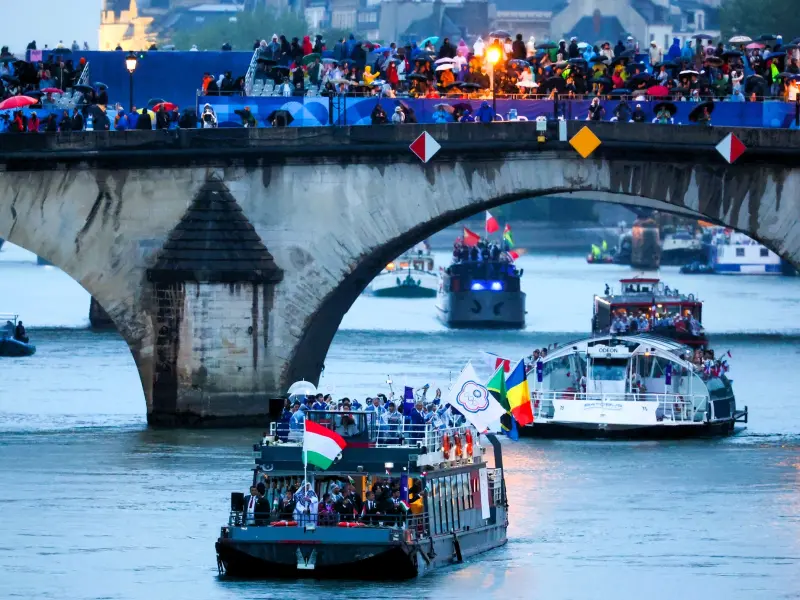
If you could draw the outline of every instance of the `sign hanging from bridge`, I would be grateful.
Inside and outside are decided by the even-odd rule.
[[[730,133],[716,146],[716,149],[726,160],[730,164],[734,163],[746,150],[745,146],[736,136]]]
[[[427,163],[441,148],[440,144],[431,136],[427,132],[423,132],[409,147],[412,152],[424,163]]]
[[[582,129],[569,140],[570,145],[585,159],[593,153],[601,144],[601,142],[597,136],[586,125]]]

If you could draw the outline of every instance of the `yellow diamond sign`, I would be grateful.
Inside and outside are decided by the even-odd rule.
[[[578,133],[569,140],[570,145],[584,158],[586,158],[592,154],[601,144],[600,139],[585,125]]]

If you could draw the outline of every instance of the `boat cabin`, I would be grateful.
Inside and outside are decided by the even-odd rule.
[[[387,264],[384,271],[390,273],[400,271],[421,271],[432,272],[434,269],[434,261],[432,257],[423,255],[417,256],[405,255]]]
[[[521,277],[524,271],[518,269],[512,261],[474,261],[453,263],[443,271],[441,292],[445,293],[452,292],[456,293],[468,291],[479,292],[487,291],[492,292],[521,292]]]
[[[691,345],[705,345],[707,341],[702,325],[702,302],[692,294],[685,295],[676,289],[672,289],[656,278],[635,277],[620,280],[620,290],[615,292],[608,285],[603,295],[595,295],[594,300],[594,310],[592,322],[592,333],[597,334],[613,333],[617,334],[650,332],[676,339],[683,343]]]

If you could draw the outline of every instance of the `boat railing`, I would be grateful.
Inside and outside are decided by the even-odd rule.
[[[370,411],[306,411],[306,418],[326,427],[342,436],[348,442],[366,442],[375,447],[407,447],[426,448],[429,453],[442,450],[443,440],[446,434],[454,455],[467,455],[468,437],[477,447],[479,435],[475,428],[465,423],[457,424],[445,422],[445,418],[437,418],[434,422],[422,424],[412,424],[400,413],[389,414]],[[302,421],[290,423],[272,423],[270,431],[275,440],[284,442],[301,444],[304,430]],[[456,440],[460,441],[460,447],[456,448]]]
[[[412,530],[417,537],[425,537],[429,531],[429,516],[425,512],[414,514],[410,511],[398,514],[359,514],[353,513],[341,514],[335,511],[317,513],[282,515],[276,510],[269,514],[262,514],[248,515],[241,511],[230,511],[228,525],[232,527],[270,527],[275,528],[298,527],[309,529],[320,527],[357,528],[384,528]]]
[[[502,468],[489,468],[487,471],[489,487],[489,491],[492,497],[493,503],[496,506],[501,506],[505,504],[504,498],[505,496],[505,491],[503,477],[503,472]]]
[[[554,402],[561,400],[598,403],[610,405],[622,402],[658,402],[656,413],[658,421],[689,422],[695,422],[705,417],[708,395],[686,395],[663,393],[588,393],[569,391],[537,391],[532,394],[531,401],[533,405],[534,418],[552,419],[555,415]]]

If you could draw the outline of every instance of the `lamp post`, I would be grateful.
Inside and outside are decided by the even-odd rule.
[[[136,69],[137,65],[137,58],[133,52],[130,52],[125,59],[126,68],[129,73],[129,78],[130,83],[129,87],[130,93],[130,99],[129,110],[132,111],[134,104],[134,73]]]
[[[501,57],[500,49],[494,46],[490,46],[486,52],[486,59],[490,66],[490,82],[492,93],[492,99],[493,121],[496,114],[496,99],[494,73],[495,65],[500,61]]]

